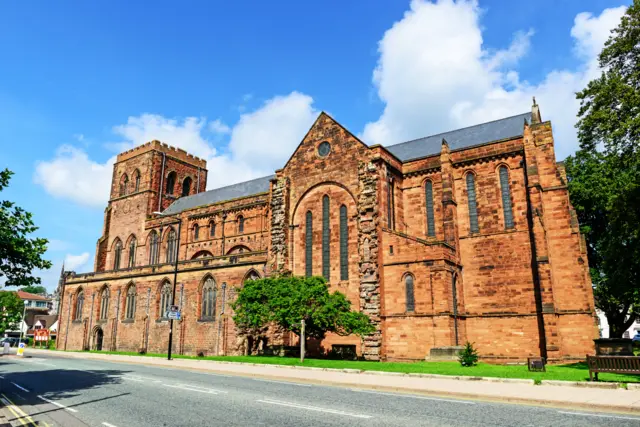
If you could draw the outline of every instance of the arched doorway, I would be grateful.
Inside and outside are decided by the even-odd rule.
[[[96,328],[94,332],[93,340],[94,346],[94,350],[100,351],[102,350],[103,338],[103,330],[100,328]]]

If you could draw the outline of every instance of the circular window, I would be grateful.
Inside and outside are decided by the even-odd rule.
[[[317,150],[320,157],[326,157],[330,152],[331,148],[330,144],[326,141],[320,143]]]

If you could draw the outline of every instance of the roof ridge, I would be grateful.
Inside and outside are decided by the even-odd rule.
[[[402,142],[395,144],[384,146],[385,148],[389,148],[417,141],[428,138],[436,137],[442,135],[448,134],[450,133],[472,128],[513,118],[520,116],[525,116],[523,115],[532,114],[529,112],[522,113],[498,119],[460,128],[454,129],[448,131],[425,136]]]
[[[236,183],[210,189],[203,192],[197,193],[184,197],[177,199],[176,200],[182,199],[195,196],[214,191],[219,190],[226,188],[233,187],[233,186],[247,183],[255,181],[273,177],[276,174],[271,174],[266,176],[250,179],[251,180],[241,181]]]

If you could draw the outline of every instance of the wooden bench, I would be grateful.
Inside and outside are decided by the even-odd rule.
[[[640,374],[640,356],[591,356],[587,355],[587,362],[589,370],[590,381],[593,381],[594,376],[596,381],[598,381],[598,372],[628,374]]]

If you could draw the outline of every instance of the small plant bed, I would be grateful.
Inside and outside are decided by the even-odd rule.
[[[339,369],[354,369],[366,371],[379,371],[409,373],[433,374],[455,376],[468,376],[542,380],[589,381],[589,373],[587,364],[583,362],[565,365],[546,365],[547,372],[530,372],[526,365],[498,365],[479,362],[476,366],[461,366],[458,361],[446,362],[431,362],[427,361],[413,362],[383,362],[353,361],[318,359],[307,359],[301,364],[298,358],[270,356],[208,356],[200,357],[194,356],[172,355],[177,359],[211,360],[216,361],[261,364],[297,366]],[[640,376],[602,373],[600,377],[600,382],[619,382],[623,383],[640,382]],[[159,354],[149,353],[142,355],[136,352],[90,351],[96,353],[166,358],[166,354]]]

